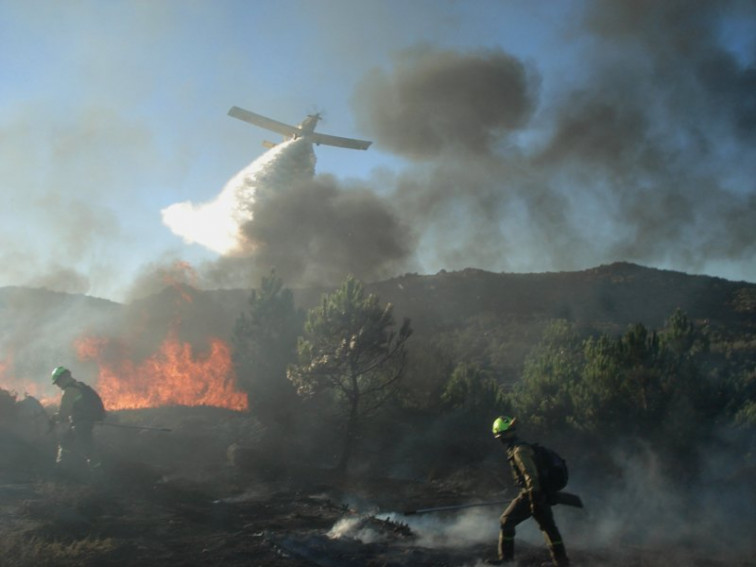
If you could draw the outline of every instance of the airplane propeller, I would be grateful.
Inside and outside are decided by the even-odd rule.
[[[321,122],[325,122],[325,113],[323,110],[319,110],[317,107],[313,105],[312,110],[313,111],[308,114],[308,116],[315,118],[316,118]]]

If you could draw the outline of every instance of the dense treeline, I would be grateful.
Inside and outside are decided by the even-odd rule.
[[[605,448],[623,441],[641,443],[659,453],[665,466],[695,474],[697,460],[704,449],[725,433],[743,448],[743,463],[748,462],[750,437],[756,425],[756,369],[750,349],[736,346],[677,309],[659,330],[635,323],[619,335],[575,326],[564,319],[545,323],[540,339],[513,336],[513,326],[484,315],[471,320],[464,329],[413,340],[409,321],[395,330],[391,306],[366,293],[362,285],[351,277],[305,316],[297,309],[282,281],[272,273],[250,297],[250,312],[239,317],[235,334],[237,368],[253,409],[261,399],[271,415],[300,416],[315,439],[322,458],[328,454],[327,435],[341,435],[345,445],[337,459],[342,469],[351,455],[355,466],[371,462],[387,466],[390,459],[397,466],[413,461],[412,470],[448,468],[485,460],[493,450],[487,432],[493,418],[502,412],[518,415],[530,434],[569,446],[590,446],[597,461]],[[295,385],[301,396],[281,396],[282,391],[292,392]],[[520,365],[514,353],[525,360]],[[521,352],[534,343],[526,355]]]

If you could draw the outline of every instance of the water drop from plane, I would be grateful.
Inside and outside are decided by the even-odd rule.
[[[247,256],[254,253],[254,244],[245,238],[241,229],[244,224],[253,220],[254,204],[259,199],[264,199],[269,192],[282,191],[299,180],[310,178],[314,175],[315,159],[311,142],[296,138],[277,145],[252,162],[228,181],[218,196],[209,202],[197,204],[190,201],[172,204],[161,211],[163,223],[188,244],[196,243],[223,256]]]

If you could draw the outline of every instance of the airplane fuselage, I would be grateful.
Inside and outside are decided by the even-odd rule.
[[[320,114],[315,114],[313,115],[309,115],[296,127],[302,132],[302,136],[313,134],[318,122],[321,118]]]

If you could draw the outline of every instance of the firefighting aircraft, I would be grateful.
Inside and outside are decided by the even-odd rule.
[[[362,140],[335,136],[314,132],[315,128],[322,115],[318,113],[308,115],[298,126],[292,126],[234,106],[228,111],[228,115],[241,120],[278,133],[284,136],[286,140],[304,138],[318,145],[322,144],[345,148],[366,150],[373,142]],[[263,146],[272,147],[276,145],[270,142],[264,142]]]

